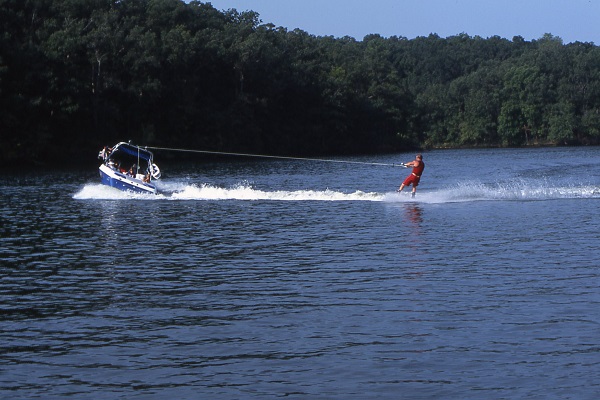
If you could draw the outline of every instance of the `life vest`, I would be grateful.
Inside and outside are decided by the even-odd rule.
[[[420,178],[424,170],[425,166],[423,161],[420,161],[418,166],[414,167],[413,166],[412,174],[418,178]]]

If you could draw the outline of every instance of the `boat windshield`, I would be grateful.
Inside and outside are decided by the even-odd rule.
[[[151,152],[135,146],[124,143],[121,143],[115,146],[107,159],[106,164],[112,168],[123,173],[128,172],[134,176],[138,174],[147,174],[150,169],[153,157]]]

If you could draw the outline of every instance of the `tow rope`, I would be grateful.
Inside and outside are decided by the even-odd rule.
[[[240,153],[229,152],[209,151],[201,150],[183,149],[175,148],[157,147],[145,146],[146,149],[167,151],[184,152],[218,155],[238,156],[263,158],[280,159],[291,160],[312,161],[338,163],[355,164],[397,167],[408,167],[403,163],[396,164],[394,163],[386,163],[366,162],[343,160],[323,159],[296,157],[279,156],[258,154]]]

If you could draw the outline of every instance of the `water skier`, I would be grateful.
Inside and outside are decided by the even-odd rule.
[[[400,192],[404,189],[405,186],[410,186],[412,183],[412,197],[415,197],[416,190],[425,167],[421,154],[417,154],[415,160],[404,164],[404,166],[409,167],[413,167],[411,174],[406,178],[397,191]]]

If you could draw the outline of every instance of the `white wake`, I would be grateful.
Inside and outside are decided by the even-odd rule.
[[[519,183],[491,185],[471,182],[438,189],[419,189],[415,198],[410,197],[410,188],[401,193],[391,192],[367,192],[356,189],[345,192],[331,189],[317,190],[304,189],[296,190],[260,190],[245,184],[240,184],[233,187],[220,187],[208,184],[166,183],[159,187],[159,195],[126,192],[100,184],[87,184],[80,191],[73,195],[73,199],[84,200],[164,200],[179,201],[202,200],[214,201],[231,200],[258,201],[359,201],[382,202],[414,202],[435,204],[444,203],[483,201],[529,201],[559,199],[592,198],[600,198],[600,189],[594,186],[553,187],[542,184],[527,184]]]
[[[134,199],[151,200],[249,200],[298,201],[384,201],[385,194],[372,192],[368,193],[358,190],[347,193],[328,189],[322,190],[303,190],[289,191],[281,190],[269,191],[259,190],[246,185],[240,185],[229,188],[224,188],[206,184],[200,185],[193,184],[187,185],[182,185],[178,188],[171,187],[168,191],[160,191],[158,195],[148,194],[139,194],[123,191],[100,184],[88,184],[72,197],[76,199],[83,200],[91,199],[112,200]]]

